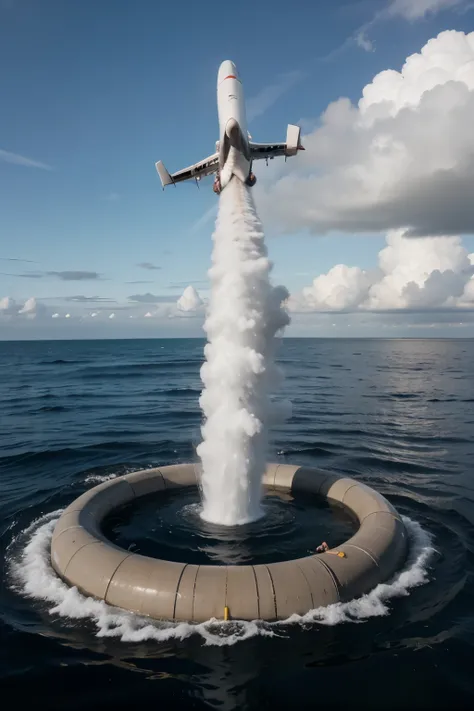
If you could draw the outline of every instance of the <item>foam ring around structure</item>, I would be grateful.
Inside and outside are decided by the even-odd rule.
[[[287,618],[294,613],[302,615],[315,608],[353,599],[364,594],[393,575],[406,559],[407,535],[400,515],[384,497],[369,487],[353,480],[306,467],[268,464],[263,482],[267,490],[282,489],[312,493],[341,504],[358,518],[360,526],[355,535],[337,549],[343,556],[328,552],[271,564],[225,566],[187,564],[145,557],[116,546],[102,534],[101,523],[107,514],[137,498],[160,491],[197,485],[199,470],[198,465],[182,464],[134,472],[96,486],[79,497],[65,510],[56,524],[51,543],[51,563],[57,574],[70,586],[75,586],[83,593],[118,607],[157,619],[202,622],[214,617],[222,620],[226,607],[233,619],[270,621]]]

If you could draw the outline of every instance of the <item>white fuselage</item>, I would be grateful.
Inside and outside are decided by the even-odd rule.
[[[246,181],[249,176],[251,165],[249,144],[243,88],[235,64],[229,60],[225,60],[220,66],[218,74],[217,91],[217,96],[219,127],[219,167],[221,176],[228,172],[230,178],[233,173],[242,181]]]

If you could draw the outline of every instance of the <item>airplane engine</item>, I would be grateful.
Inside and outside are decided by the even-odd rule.
[[[257,180],[256,175],[251,172],[245,182],[248,186],[252,187],[256,184]]]

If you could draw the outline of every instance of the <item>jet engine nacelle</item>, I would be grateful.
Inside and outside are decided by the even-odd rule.
[[[251,187],[252,187],[256,184],[257,180],[257,179],[254,173],[252,172],[251,172],[245,182],[245,184]]]
[[[296,155],[300,146],[300,134],[301,130],[299,126],[289,124],[287,128],[287,132],[286,145],[285,155],[289,157]]]

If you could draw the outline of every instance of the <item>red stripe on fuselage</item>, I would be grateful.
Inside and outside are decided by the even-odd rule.
[[[225,77],[223,81],[225,81],[227,79],[235,79],[240,82],[240,80],[237,76],[233,75],[229,75]]]

